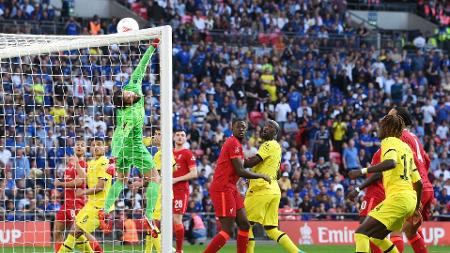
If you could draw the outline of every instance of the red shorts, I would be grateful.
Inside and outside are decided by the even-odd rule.
[[[236,212],[244,207],[244,203],[242,198],[239,193],[235,190],[229,190],[231,191],[217,192],[210,192],[212,202],[214,207],[216,216],[219,217],[236,217]]]
[[[189,193],[184,191],[183,192],[179,191],[174,191],[173,194],[174,194],[173,201],[173,213],[176,214],[185,214],[187,209]]]
[[[369,196],[365,196],[363,202],[361,203],[359,215],[360,217],[364,217],[368,215],[368,213],[372,210],[380,203],[385,199],[371,197]]]
[[[430,217],[431,213],[431,204],[433,203],[434,199],[434,192],[432,191],[423,191],[422,194],[421,202],[422,206],[422,210],[421,214],[424,221],[428,221]]]
[[[56,213],[55,220],[56,221],[62,222],[69,225],[73,222],[75,218],[78,213],[82,208],[83,207],[72,207],[62,206],[60,210]]]

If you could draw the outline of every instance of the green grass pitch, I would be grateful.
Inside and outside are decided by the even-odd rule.
[[[319,246],[303,246],[302,249],[308,253],[339,253],[354,252],[354,246],[322,245]],[[52,247],[17,247],[11,248],[5,247],[0,249],[0,253],[49,253],[53,252]],[[133,253],[144,252],[143,245],[127,246],[117,246],[105,245],[104,248],[105,252],[120,252]],[[264,242],[256,245],[255,253],[266,253],[285,252],[281,247],[269,242]],[[186,245],[184,252],[187,253],[201,253],[205,249],[206,245],[195,245],[197,246]],[[450,253],[450,247],[428,247],[429,253]],[[219,253],[232,253],[236,252],[236,247],[234,242],[229,242]],[[406,247],[405,253],[414,253],[410,247]]]

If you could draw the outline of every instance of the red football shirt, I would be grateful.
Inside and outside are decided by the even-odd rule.
[[[65,188],[64,193],[64,204],[67,208],[71,209],[76,208],[80,208],[84,206],[86,200],[84,196],[78,197],[76,197],[75,192],[75,188]],[[65,171],[64,176],[64,180],[65,182],[69,182],[77,178],[78,175],[75,167],[73,164],[69,164],[67,169]],[[84,169],[86,170],[88,164],[84,161],[79,161],[80,166]],[[82,188],[85,188],[85,185],[83,185]]]
[[[366,188],[365,193],[365,198],[368,199],[372,198],[379,199],[385,199],[385,194],[384,187],[381,179]],[[381,162],[381,149],[378,149],[376,153],[373,156],[371,163],[372,166],[377,164]],[[369,178],[374,173],[370,173],[366,176]]]
[[[430,164],[430,160],[428,155],[425,151],[418,137],[414,134],[406,129],[404,129],[401,138],[401,140],[407,144],[411,149],[413,153],[414,158],[414,162],[419,172],[423,186],[423,191],[433,191],[433,187],[431,183],[428,178],[428,171]]]
[[[231,161],[232,159],[237,158],[244,160],[244,156],[242,144],[240,143],[238,139],[233,136],[226,140],[222,147],[217,163],[210,189],[212,191],[217,191],[221,192],[231,190],[237,190],[236,184],[239,178],[239,177],[236,173]]]
[[[173,178],[183,176],[189,173],[191,168],[196,166],[196,160],[193,154],[190,150],[186,149],[181,149],[183,150],[174,150],[173,152],[174,158],[176,162],[176,168],[173,173]],[[177,183],[173,185],[173,191],[182,191],[189,192],[189,181],[183,181]]]

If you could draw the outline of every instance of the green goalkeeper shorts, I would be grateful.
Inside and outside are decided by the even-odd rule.
[[[143,137],[142,128],[132,127],[131,129],[127,129],[119,128],[114,132],[112,143],[112,154],[116,159],[116,171],[127,175],[132,165],[138,168],[142,174],[144,174],[155,168],[155,164],[151,155],[147,148],[143,143]]]

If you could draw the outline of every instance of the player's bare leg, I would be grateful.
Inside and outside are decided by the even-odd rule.
[[[369,216],[367,216],[363,223],[359,227],[355,232],[355,236],[354,236],[356,244],[356,248],[355,252],[363,252],[365,253],[370,251],[369,241],[371,241],[385,252],[388,253],[399,253],[399,252],[393,243],[385,237],[392,231],[387,230],[386,226],[379,221]]]
[[[64,223],[60,221],[55,221],[54,224],[54,233],[53,231],[54,246],[55,252],[58,252],[64,241],[64,237],[65,223]]]

